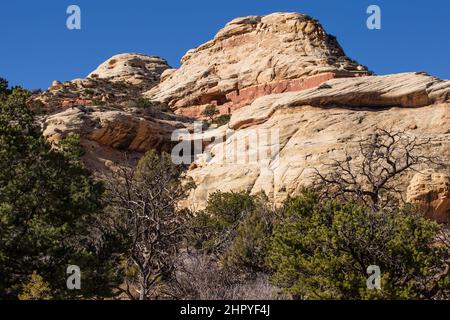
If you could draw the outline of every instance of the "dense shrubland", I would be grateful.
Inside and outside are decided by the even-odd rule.
[[[378,176],[369,175],[370,181],[380,181],[367,190],[357,183],[345,185],[346,181],[360,181],[360,173],[346,170],[350,159],[336,164],[344,171],[334,170],[332,176],[318,175],[319,181],[327,183],[317,190],[305,189],[297,196],[288,198],[281,207],[274,207],[264,194],[252,195],[246,192],[212,193],[205,209],[199,212],[191,212],[178,206],[194,185],[184,177],[184,168],[173,164],[169,155],[149,151],[135,168],[122,168],[100,181],[85,169],[80,159],[83,154],[77,135],[70,135],[57,146],[52,146],[42,138],[41,131],[26,103],[29,93],[21,88],[9,88],[6,81],[0,80],[0,299],[96,299],[112,298],[133,299],[445,299],[450,295],[450,242],[446,227],[424,218],[416,208],[397,200],[395,185],[396,173],[382,170]],[[78,265],[82,271],[81,290],[70,291],[66,289],[67,265]],[[381,290],[367,288],[367,267],[376,264],[381,270]],[[369,149],[361,148],[366,166],[374,168],[373,156],[382,157],[383,151],[374,140]],[[419,149],[415,148],[408,153],[412,159],[400,173],[422,160]],[[395,158],[398,152],[385,154]]]

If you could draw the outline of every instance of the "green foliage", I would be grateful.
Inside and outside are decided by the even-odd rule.
[[[86,153],[81,145],[81,139],[79,135],[74,133],[70,133],[69,135],[60,141],[59,146],[61,150],[62,153],[69,159],[73,161],[77,161]]]
[[[52,298],[51,290],[47,282],[40,275],[35,272],[32,273],[30,281],[23,286],[23,290],[18,297],[21,300],[51,300]]]
[[[135,102],[136,107],[140,109],[146,109],[152,107],[152,105],[151,101],[145,98],[139,97]]]
[[[25,105],[30,93],[20,88],[15,88],[0,104],[0,283],[0,297],[15,298],[22,291],[23,285],[29,281],[29,277],[35,270],[51,289],[53,296],[61,298],[70,295],[66,291],[66,268],[68,264],[76,264],[82,266],[83,274],[100,273],[108,264],[108,259],[112,255],[104,250],[112,248],[108,243],[108,235],[103,235],[95,228],[99,218],[103,188],[102,184],[94,180],[86,169],[74,158],[79,150],[72,150],[70,146],[77,139],[73,137],[64,143],[62,152],[55,149],[42,137],[40,127],[34,122],[33,115]],[[109,287],[108,271],[96,277],[98,281],[90,284],[95,291],[101,291],[102,286]],[[87,296],[96,294],[83,289],[76,294]],[[96,257],[95,264],[83,262],[90,256]],[[40,283],[36,276],[33,281]]]
[[[8,81],[6,79],[0,78],[0,100],[5,97],[8,93]]]
[[[252,195],[246,192],[215,192],[209,197],[206,208],[193,219],[192,226],[193,242],[196,247],[218,256],[223,262],[226,267],[258,272],[266,270],[265,259],[267,248],[267,241],[271,234],[272,226],[275,220],[276,213],[267,206],[268,200],[264,194]]]
[[[208,105],[202,112],[202,116],[209,118],[212,123],[213,121],[215,116],[219,114],[220,113],[216,106],[214,105]]]
[[[448,256],[448,250],[433,244],[440,228],[437,224],[417,215],[409,208],[392,212],[374,212],[367,208],[350,203],[339,204],[332,201],[321,203],[315,194],[306,190],[298,197],[287,200],[284,206],[285,216],[282,222],[275,227],[267,259],[268,264],[274,270],[273,279],[275,283],[285,288],[296,298],[309,299],[407,299],[430,298],[435,295],[439,284],[434,281],[435,277],[443,267],[443,262]],[[376,265],[380,267],[382,275],[382,290],[368,290],[366,283],[368,277],[367,268],[371,265]]]
[[[228,124],[231,118],[231,115],[229,114],[224,114],[222,115],[221,115],[214,120],[214,123],[218,125],[218,126],[222,126]]]
[[[236,234],[229,249],[224,253],[224,261],[226,266],[235,267],[256,271],[266,271],[265,259],[267,252],[267,246],[268,240],[271,234],[272,223],[274,212],[268,212],[262,209],[256,209],[243,219],[236,230]]]
[[[247,214],[255,209],[255,197],[250,195],[248,192],[230,192],[226,193],[216,192],[209,196],[205,212],[209,215],[213,217],[219,227],[226,227],[238,222],[241,218],[246,216]]]
[[[233,239],[235,230],[242,219],[255,209],[255,198],[247,192],[228,192],[230,193],[215,192],[209,196],[205,210],[199,212],[193,221],[191,226],[194,246],[209,251],[219,253],[223,253]]]

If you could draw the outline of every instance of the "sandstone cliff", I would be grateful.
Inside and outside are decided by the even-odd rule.
[[[214,144],[205,155],[200,156],[190,173],[199,187],[193,192],[191,202],[201,207],[205,202],[209,194],[215,190],[247,190],[254,193],[263,191],[278,204],[290,194],[295,194],[303,187],[314,183],[313,174],[315,169],[324,172],[330,169],[327,165],[332,159],[341,159],[348,153],[356,156],[358,152],[358,142],[369,138],[376,128],[382,128],[405,132],[423,141],[431,140],[426,148],[427,154],[435,154],[446,160],[450,159],[450,103],[444,103],[450,96],[450,82],[441,80],[422,74],[411,73],[388,76],[330,80],[323,86],[304,91],[280,94],[263,97],[234,113],[229,124],[230,131],[221,143]],[[448,219],[448,200],[450,195],[447,188],[436,189],[432,182],[427,186],[417,187],[417,182],[413,181],[415,193],[408,198],[414,202],[426,202],[426,193],[434,191],[434,202],[438,196],[440,200],[435,203],[439,210],[440,220]],[[269,158],[250,157],[253,151],[248,141],[246,145],[237,147],[243,140],[262,133],[273,133],[276,129],[278,139],[264,141],[266,149],[274,149]],[[397,184],[407,186],[412,177],[410,174]],[[279,147],[273,148],[273,143],[279,143]]]
[[[264,95],[305,89],[316,86],[325,81],[337,77],[349,77],[369,74],[366,68],[348,58],[334,37],[327,34],[319,23],[310,17],[295,13],[279,13],[266,16],[252,16],[233,20],[217,33],[214,39],[188,52],[182,59],[182,67],[172,72],[163,82],[146,93],[150,99],[164,102],[179,113],[197,117],[207,104],[217,105],[222,113],[228,113],[243,106]]]
[[[328,162],[349,153],[357,156],[357,142],[368,138],[377,127],[405,132],[429,143],[426,148],[428,154],[437,154],[448,163],[450,158],[450,83],[420,72],[373,77],[366,67],[347,57],[335,38],[327,34],[319,22],[305,15],[293,13],[277,13],[266,16],[253,16],[236,19],[229,23],[210,41],[186,53],[179,69],[172,69],[160,58],[134,54],[124,54],[113,57],[101,65],[86,78],[61,83],[56,81],[48,91],[34,98],[42,102],[46,110],[52,114],[44,119],[45,135],[55,143],[70,132],[80,133],[87,152],[84,160],[93,170],[102,171],[123,160],[123,153],[128,152],[130,158],[137,159],[148,149],[168,150],[172,149],[171,133],[178,128],[192,130],[193,120],[201,118],[201,113],[207,105],[216,105],[220,112],[232,114],[228,125],[204,133],[204,153],[199,155],[188,173],[198,183],[187,204],[196,210],[203,207],[209,194],[217,190],[247,190],[255,193],[263,190],[276,204],[303,187],[314,183],[311,174],[315,168],[326,172]],[[424,167],[421,172],[405,176],[398,183],[404,187],[405,198],[423,208],[427,215],[439,221],[450,221],[449,171]],[[242,142],[261,132],[273,135],[277,140],[262,141],[262,152],[271,155],[261,160],[254,149]]]

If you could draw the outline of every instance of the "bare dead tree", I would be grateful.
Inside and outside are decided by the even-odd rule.
[[[394,131],[377,128],[370,138],[365,141],[359,141],[359,149],[355,157],[346,152],[344,159],[332,161],[328,166],[330,170],[325,174],[316,169],[315,171],[320,189],[324,198],[336,198],[345,200],[356,199],[367,205],[376,211],[395,204],[399,200],[403,201],[402,194],[404,190],[399,182],[402,176],[411,171],[416,171],[423,165],[441,165],[437,157],[426,153],[425,148],[430,143],[430,139],[420,140],[416,137],[408,134],[403,131]]]
[[[150,151],[141,159],[136,168],[120,168],[109,180],[107,185],[109,208],[115,211],[118,220],[116,226],[130,237],[128,261],[137,269],[137,283],[140,301],[147,299],[157,283],[165,277],[169,276],[173,269],[189,214],[178,209],[177,203],[186,197],[189,190],[193,187],[193,183],[182,183],[180,179],[183,173],[183,169],[173,164],[168,154],[158,155],[155,151]],[[127,282],[126,288],[123,292],[130,298],[134,297]]]

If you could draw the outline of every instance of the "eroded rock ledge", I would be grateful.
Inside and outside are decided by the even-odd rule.
[[[348,108],[357,108],[361,109],[368,108],[375,110],[390,107],[416,108],[450,101],[450,81],[441,80],[423,73],[404,73],[384,76],[373,76],[358,78],[347,78],[330,80],[315,88],[297,92],[266,96],[258,99],[249,106],[235,112],[230,120],[230,128],[237,129],[252,123],[259,123],[267,119],[277,110],[281,108],[291,108],[297,106],[309,105],[326,107],[341,106]]]
[[[199,157],[189,174],[199,186],[191,195],[190,203],[202,208],[213,191],[245,190],[255,193],[263,191],[276,203],[280,203],[289,195],[297,194],[302,187],[314,184],[313,173],[315,169],[325,173],[330,168],[325,165],[333,159],[341,159],[349,151],[356,160],[359,140],[367,139],[378,128],[405,132],[423,141],[430,140],[425,152],[436,155],[443,159],[450,159],[450,83],[422,73],[406,73],[394,75],[336,79],[330,80],[315,88],[297,92],[290,92],[265,96],[234,112],[228,126],[231,131],[228,135],[226,130],[215,130],[215,140],[224,142],[211,145],[207,153]],[[416,177],[411,183],[408,193],[408,199],[424,208],[428,216],[440,222],[450,222],[450,209],[447,184],[448,173],[438,171],[428,178]],[[246,145],[236,148],[239,143],[260,132],[270,132],[278,129],[279,151],[271,155],[268,161],[247,161],[256,151]],[[406,190],[415,173],[411,173],[398,182]],[[276,141],[267,141],[263,148],[270,149]]]

